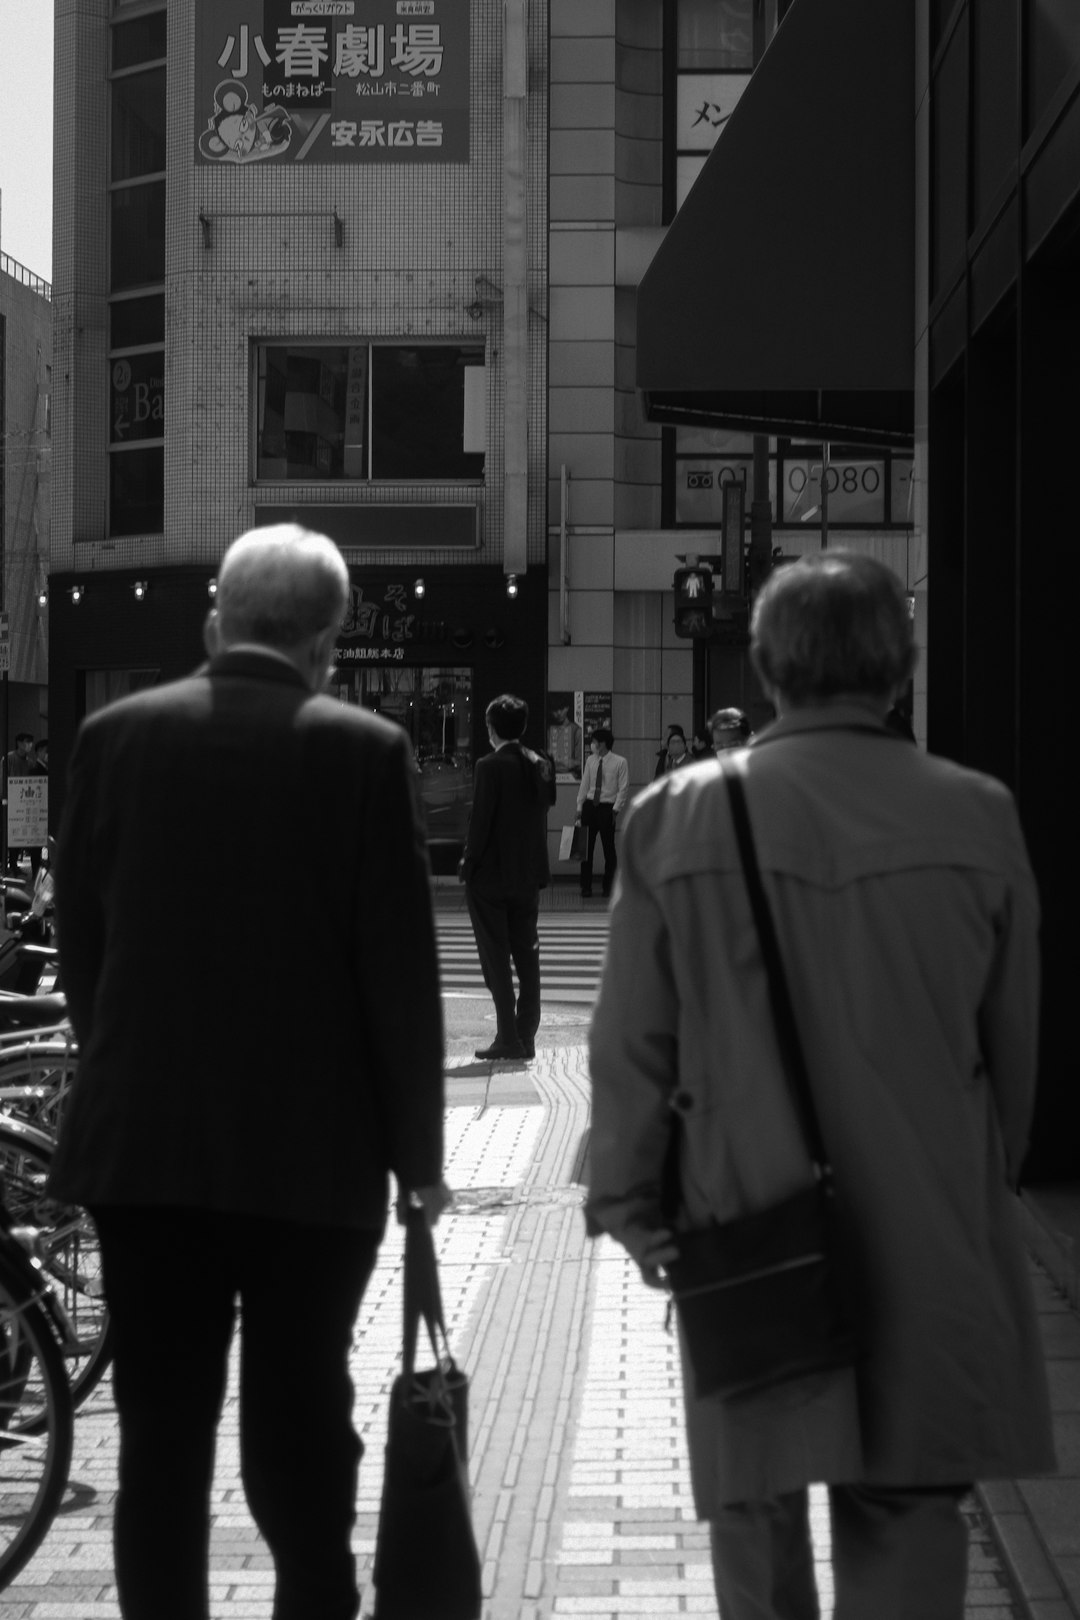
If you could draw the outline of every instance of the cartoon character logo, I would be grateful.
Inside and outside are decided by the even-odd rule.
[[[216,87],[214,112],[199,139],[199,148],[204,157],[216,162],[243,164],[278,155],[288,149],[292,136],[292,125],[288,113],[280,106],[269,102],[260,114],[254,103],[249,100],[246,86],[238,80],[225,80]]]

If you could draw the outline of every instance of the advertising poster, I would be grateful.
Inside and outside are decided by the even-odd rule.
[[[469,6],[458,0],[196,0],[195,163],[246,168],[259,163],[349,166],[386,163],[469,162]]]
[[[556,764],[556,781],[560,783],[577,783],[581,781],[585,751],[593,731],[600,726],[611,728],[612,697],[610,692],[553,691],[548,694],[546,747]]]

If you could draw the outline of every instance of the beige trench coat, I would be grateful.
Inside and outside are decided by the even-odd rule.
[[[774,1392],[727,1401],[687,1394],[688,1435],[697,1512],[709,1518],[717,1503],[759,1499],[818,1481],[933,1485],[1040,1472],[1054,1468],[1045,1372],[1011,1189],[1025,1151],[1034,1088],[1037,997],[1037,898],[1012,798],[1002,784],[920,751],[855,708],[802,711],[781,720],[729,761],[745,772],[747,799],[852,1253],[864,1354],[857,1371],[815,1376]],[[588,1228],[608,1231],[634,1253],[659,1221],[659,1186],[673,1103],[681,1121],[679,1225],[694,1226],[756,1210],[808,1183],[812,1175],[782,1077],[761,963],[718,761],[708,761],[656,783],[636,800],[627,818],[606,963],[589,1041],[594,1102]]]

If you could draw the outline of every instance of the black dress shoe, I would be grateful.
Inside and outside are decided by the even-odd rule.
[[[525,1047],[519,1042],[506,1043],[496,1040],[488,1047],[476,1050],[474,1054],[477,1059],[494,1061],[505,1060],[524,1059],[526,1055]]]

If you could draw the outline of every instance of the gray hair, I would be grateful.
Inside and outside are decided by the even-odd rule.
[[[905,591],[897,575],[870,556],[839,550],[810,554],[773,572],[755,602],[751,628],[751,654],[762,680],[796,705],[848,693],[886,699],[912,675],[917,655]]]
[[[294,524],[280,524],[249,530],[228,547],[219,569],[216,608],[222,639],[228,644],[251,642],[280,649],[290,649],[342,621],[349,597],[349,575],[343,557],[332,539]]]

